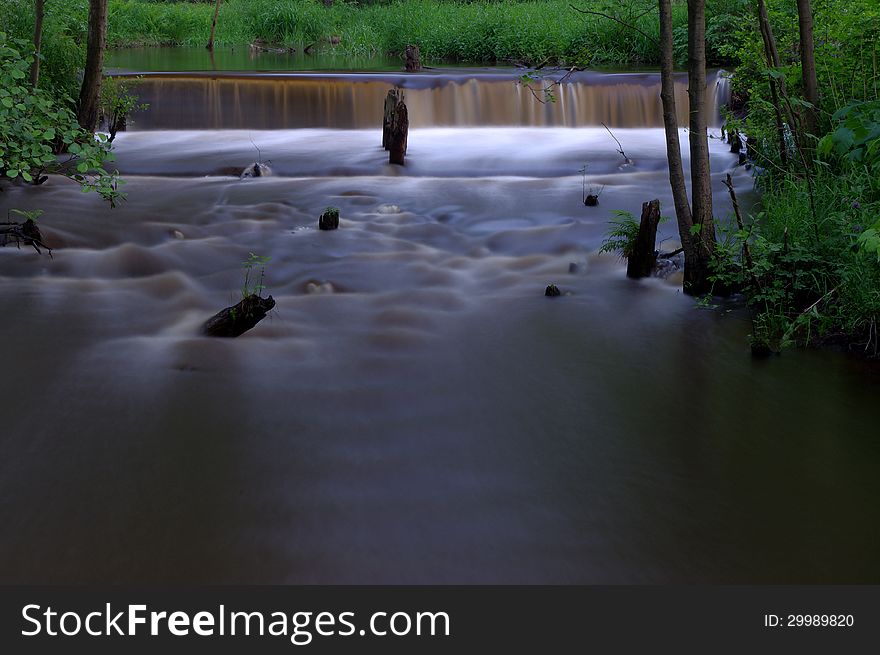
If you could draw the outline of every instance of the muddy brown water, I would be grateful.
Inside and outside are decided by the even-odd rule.
[[[596,254],[614,209],[633,211],[653,196],[671,208],[652,76],[587,74],[560,94],[563,103],[549,109],[525,101],[507,70],[422,75],[409,91],[414,121],[406,169],[387,166],[376,119],[393,73],[311,75],[164,75],[147,79],[151,108],[117,139],[118,164],[129,200],[114,210],[59,178],[38,189],[4,185],[0,209],[41,207],[43,230],[59,246],[52,260],[24,250],[0,249],[0,291],[3,417],[0,432],[0,578],[1,582],[458,583],[879,582],[880,446],[876,429],[877,368],[834,353],[794,352],[763,362],[748,357],[748,323],[736,304],[703,310],[681,294],[675,280],[628,281],[616,257]],[[237,299],[248,252],[271,256],[264,280],[278,307],[262,324],[236,341],[199,337],[200,322]],[[736,163],[723,144],[712,140],[712,162],[718,215],[730,210],[720,178]],[[225,174],[261,156],[275,176],[241,181]],[[340,230],[320,233],[316,218],[328,204],[341,208]],[[580,168],[586,163],[588,184],[603,189],[598,208],[583,207]],[[611,125],[635,165],[625,167],[601,121]],[[747,198],[753,180],[736,168],[737,188]],[[545,299],[543,289],[552,281],[566,295]],[[661,237],[673,244],[672,222],[661,225]]]

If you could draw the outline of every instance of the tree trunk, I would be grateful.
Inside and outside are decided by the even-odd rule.
[[[656,263],[656,253],[655,249],[657,228],[661,217],[659,199],[643,203],[638,235],[631,254],[627,261],[627,277],[635,279],[649,277]]]
[[[671,0],[659,0],[661,61],[661,95],[670,183],[676,214],[680,240],[685,253],[685,266],[687,270],[694,262],[695,252],[691,230],[693,223],[682,160],[675,94],[672,15]]]
[[[39,79],[41,47],[44,12],[44,0],[35,0],[35,23],[33,40],[34,48],[34,59],[31,67],[30,76],[31,86],[37,87]]]
[[[408,72],[417,72],[421,70],[420,50],[418,45],[407,45],[405,49],[405,70]]]
[[[814,52],[813,19],[810,0],[797,0],[797,4],[799,20],[800,46],[800,55],[802,67],[802,77],[805,99],[814,106],[805,110],[804,130],[809,134],[816,134],[818,119],[818,110],[820,101]]]
[[[94,130],[99,118],[99,100],[102,78],[103,60],[106,40],[107,0],[89,0],[89,7],[87,49],[86,64],[79,99],[77,116],[78,122],[83,129],[90,131]]]
[[[210,33],[209,40],[205,48],[213,53],[214,45],[214,41],[216,26],[218,18],[219,11],[221,0],[216,0],[215,9],[212,20],[211,28]]]
[[[705,0],[688,0],[688,87],[690,124],[689,135],[690,148],[692,219],[695,228],[700,226],[692,241],[690,259],[688,263],[688,250],[685,251],[684,291],[693,295],[703,294],[711,291],[710,264],[715,245],[715,237],[708,139],[708,98],[706,77]]]
[[[759,26],[762,37],[767,63],[770,68],[779,69],[780,62],[775,40],[770,23],[764,0],[758,0],[758,14]],[[774,109],[781,161],[783,168],[788,168],[788,149],[782,112],[777,85],[777,80],[772,76],[768,74],[768,84]],[[780,84],[784,84],[784,80],[780,79]]]

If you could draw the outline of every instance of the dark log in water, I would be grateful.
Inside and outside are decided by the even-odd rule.
[[[36,223],[33,219],[28,219],[22,223],[10,222],[0,224],[0,246],[4,246],[13,241],[19,248],[21,244],[32,246],[38,254],[42,254],[41,248],[45,249],[51,258],[51,250],[43,241],[42,233]]]
[[[203,327],[204,334],[208,336],[231,338],[237,337],[256,326],[275,305],[274,297],[262,298],[255,294],[251,294],[232,307],[225,308],[206,321]]]
[[[660,218],[660,203],[657,199],[643,203],[639,230],[633,251],[627,262],[627,277],[636,279],[650,276],[656,262],[656,255],[655,246],[657,229]]]
[[[421,69],[420,53],[419,46],[415,45],[407,45],[405,49],[405,70],[408,72],[419,72]]]
[[[391,141],[391,128],[395,109],[398,103],[403,100],[402,94],[396,89],[389,90],[384,101],[383,112],[383,129],[382,146],[385,150],[389,150]]]
[[[409,124],[407,105],[401,99],[398,103],[394,111],[391,128],[389,149],[390,153],[389,158],[389,163],[393,164],[404,165],[404,161],[407,149],[407,144]]]

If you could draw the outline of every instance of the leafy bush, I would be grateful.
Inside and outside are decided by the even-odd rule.
[[[32,57],[20,54],[29,44],[23,41],[10,41],[6,34],[0,32],[0,168],[7,179],[20,178],[27,182],[41,184],[49,173],[64,175],[80,184],[84,191],[94,190],[113,205],[124,196],[118,190],[119,181],[116,173],[110,174],[103,168],[104,162],[113,160],[107,136],[102,134],[94,135],[80,128],[70,109],[58,105],[46,91],[29,87],[28,78]],[[56,152],[64,153],[60,158]]]

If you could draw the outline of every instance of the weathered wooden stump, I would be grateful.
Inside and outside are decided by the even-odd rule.
[[[407,45],[405,49],[405,68],[406,72],[419,72],[421,69],[420,53],[419,46],[415,45]]]
[[[658,199],[643,203],[638,235],[631,254],[627,262],[627,276],[634,279],[642,278],[650,276],[656,262],[656,255],[655,246],[657,229],[660,219],[660,203]]]
[[[256,294],[250,294],[235,305],[222,310],[206,321],[203,327],[203,333],[208,336],[230,338],[237,337],[251,329],[264,318],[269,311],[276,305],[272,295],[264,299]]]
[[[393,164],[404,165],[404,161],[407,149],[408,131],[408,112],[406,104],[402,100],[397,103],[394,111],[390,133],[389,154],[389,163]]]
[[[325,210],[320,216],[318,226],[320,230],[324,230],[326,231],[338,229],[339,225],[339,208],[331,207]]]
[[[383,113],[383,126],[382,147],[386,150],[390,150],[391,136],[391,129],[393,121],[394,113],[398,103],[403,100],[402,94],[396,88],[388,91],[384,102]]]
[[[545,292],[545,297],[558,297],[562,295],[561,291],[556,284],[551,284],[546,287]]]

